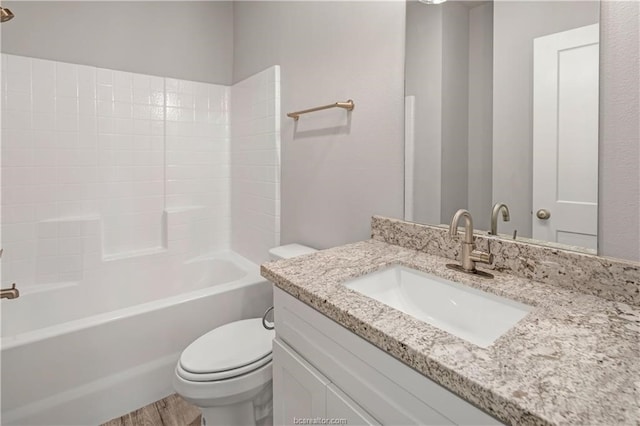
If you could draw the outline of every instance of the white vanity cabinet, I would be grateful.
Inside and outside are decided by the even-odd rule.
[[[348,425],[404,424],[431,425],[496,425],[500,422],[318,312],[279,289],[275,287],[274,296],[276,336],[273,352],[274,421],[276,425],[301,423],[301,419],[346,419]]]
[[[287,345],[276,339],[274,343],[274,359],[278,360],[273,367],[274,393],[274,424],[279,425],[302,424],[301,420],[321,418],[342,419],[349,425],[375,425],[379,424],[360,407]]]
[[[274,395],[274,415],[274,424],[294,424],[296,419],[326,417],[326,387],[330,382],[292,350],[276,339],[273,345],[273,354],[274,358],[273,371]]]

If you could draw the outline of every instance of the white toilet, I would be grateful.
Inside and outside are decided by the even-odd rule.
[[[210,426],[217,425],[255,425],[264,426],[272,424],[272,341],[275,336],[275,331],[264,329],[261,318],[252,318],[223,325],[198,338],[183,351],[177,364],[173,381],[174,388],[179,395],[189,402],[199,407],[202,412],[202,424]],[[274,260],[293,257],[314,252],[314,249],[297,244],[292,244],[274,248],[269,251],[270,258]]]

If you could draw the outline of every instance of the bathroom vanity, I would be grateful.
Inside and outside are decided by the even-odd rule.
[[[274,290],[277,336],[274,342],[274,424],[296,424],[294,419],[311,418],[346,419],[348,425],[407,424],[465,424],[488,425],[501,423],[371,344],[279,289]]]
[[[493,279],[485,279],[446,268],[457,256],[458,239],[449,239],[440,228],[375,217],[372,224],[372,239],[262,266],[262,275],[275,284],[276,339],[274,343],[274,423],[294,423],[294,419],[311,418],[346,419],[350,424],[637,424],[640,420],[640,409],[637,397],[640,378],[637,347],[640,340],[640,311],[638,307],[640,267],[636,264],[484,237],[475,236],[476,244],[494,253]],[[532,310],[484,348],[345,286],[345,282],[395,265],[428,273],[480,291],[530,306]]]

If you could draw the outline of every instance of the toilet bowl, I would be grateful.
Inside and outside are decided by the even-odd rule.
[[[176,366],[173,381],[173,386],[177,393],[187,401],[200,408],[202,415],[202,424],[210,426],[219,425],[252,425],[263,426],[272,425],[272,342],[276,332],[264,328],[260,317],[232,322],[219,327],[198,338],[183,351]],[[274,248],[269,251],[271,259],[288,258],[303,254],[314,252],[314,249],[296,244]]]
[[[268,425],[272,414],[271,401],[271,362],[272,340],[275,335],[274,331],[264,329],[261,318],[254,318],[230,323],[217,328],[197,339],[183,351],[177,364],[173,381],[174,390],[185,399],[200,408],[203,415],[203,424],[212,425]]]

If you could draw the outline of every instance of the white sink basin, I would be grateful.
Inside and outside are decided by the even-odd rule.
[[[533,307],[460,284],[427,273],[396,265],[346,282],[344,286],[401,311],[481,347],[486,348],[524,317]]]

